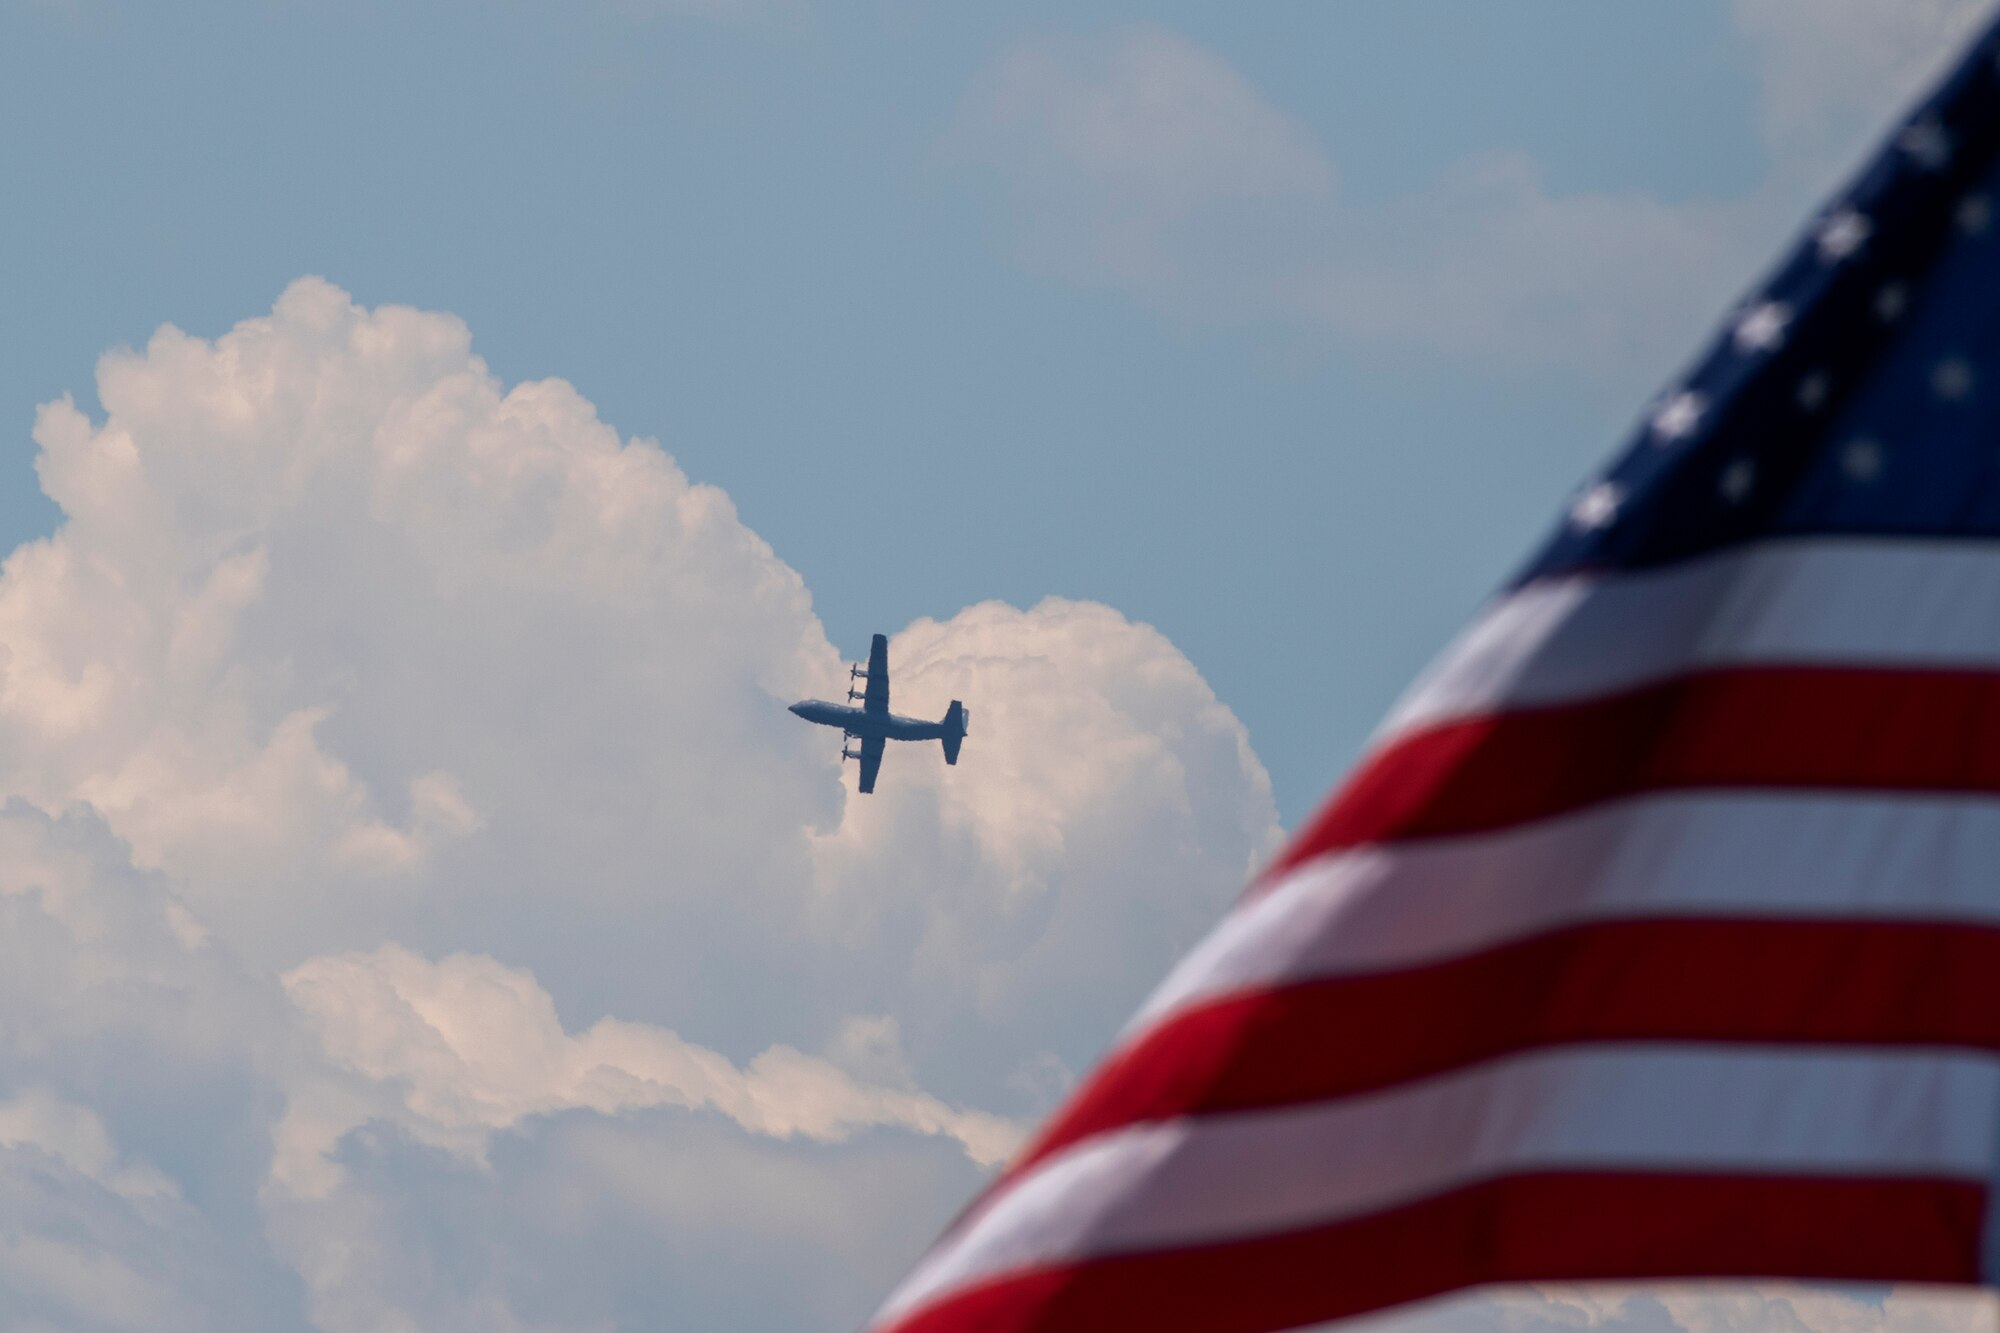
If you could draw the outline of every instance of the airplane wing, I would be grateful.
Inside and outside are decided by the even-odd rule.
[[[876,633],[871,640],[863,707],[867,713],[887,713],[889,706],[890,680],[886,657],[887,644],[886,635]]]
[[[860,792],[865,794],[873,791],[886,745],[885,737],[872,736],[863,739],[859,758],[860,768]]]

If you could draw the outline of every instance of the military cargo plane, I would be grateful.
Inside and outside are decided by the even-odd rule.
[[[843,760],[856,759],[860,766],[860,793],[873,792],[887,740],[923,741],[935,739],[941,741],[947,765],[955,765],[966,733],[969,713],[958,700],[952,700],[944,717],[936,722],[896,716],[889,711],[889,674],[886,660],[887,636],[874,634],[866,667],[856,663],[850,668],[849,705],[813,700],[797,702],[788,710],[810,722],[843,729]],[[847,741],[860,740],[859,751],[848,749]],[[862,707],[851,706],[858,699]]]

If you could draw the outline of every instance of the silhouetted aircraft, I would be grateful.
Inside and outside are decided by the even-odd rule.
[[[889,712],[889,674],[886,661],[886,635],[875,634],[865,670],[859,663],[850,668],[849,706],[811,699],[791,705],[790,712],[817,724],[843,728],[843,759],[857,759],[860,764],[860,792],[872,793],[887,740],[941,740],[947,765],[955,765],[966,732],[969,713],[958,700],[952,700],[942,720],[934,722],[897,716]],[[848,750],[846,741],[860,739],[860,751]],[[856,680],[866,682],[861,690],[853,687]],[[858,698],[862,707],[850,706]]]

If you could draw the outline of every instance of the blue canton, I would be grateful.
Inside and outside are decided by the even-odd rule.
[[[2000,23],[1996,23],[1815,221],[1771,276],[1740,304],[1687,375],[1660,395],[1615,463],[1577,492],[1556,530],[1514,583],[1572,572],[1655,567],[1752,541],[1810,534],[2000,539]]]

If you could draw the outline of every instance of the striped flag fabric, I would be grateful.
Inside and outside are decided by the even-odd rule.
[[[2000,720],[2000,31],[1989,31],[1891,137],[1647,414],[1621,456],[1579,491],[1543,549],[1394,709],[1357,771],[1142,1009],[1101,1065],[920,1263],[875,1319],[877,1333],[1253,1333],[1301,1327],[1485,1283],[1731,1277],[1978,1283],[2000,1273]]]

